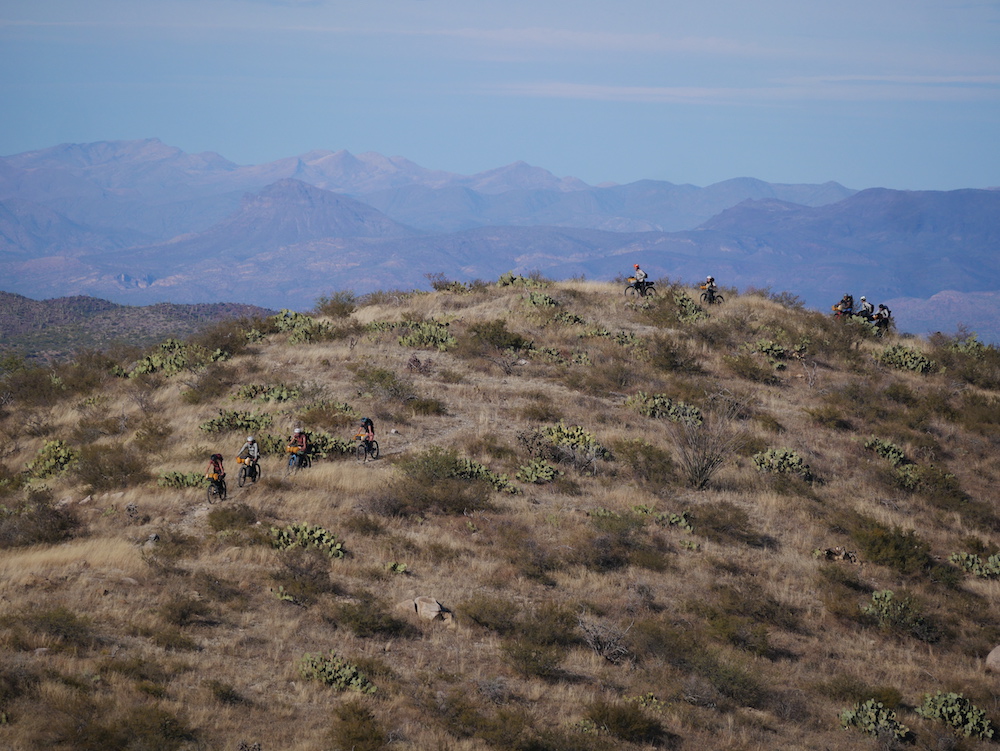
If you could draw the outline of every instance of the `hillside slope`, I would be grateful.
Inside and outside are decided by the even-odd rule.
[[[616,285],[507,277],[508,284],[437,284],[442,292],[333,295],[316,313],[223,324],[186,345],[155,348],[134,363],[92,356],[76,363],[1,373],[0,425],[0,747],[15,749],[209,748],[330,749],[847,749],[893,747],[891,718],[884,714],[880,740],[841,727],[840,714],[873,698],[910,730],[912,749],[986,749],[987,743],[917,714],[926,694],[960,692],[993,723],[1000,720],[998,677],[985,671],[985,656],[1000,643],[1000,572],[991,569],[999,551],[1000,352],[969,338],[875,338],[865,327],[787,306],[789,300],[728,292],[725,305],[699,309],[696,290],[671,286],[647,301],[624,298]],[[251,432],[264,450],[262,479],[239,488],[234,455]],[[286,475],[285,439],[296,426],[307,430],[315,448],[312,467]],[[229,498],[210,506],[200,477],[212,452],[226,456]],[[382,455],[375,461],[356,462],[351,438],[362,415],[374,418]],[[422,619],[414,603],[423,596],[447,608],[434,619]]]

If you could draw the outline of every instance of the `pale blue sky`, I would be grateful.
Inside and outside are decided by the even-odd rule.
[[[1000,186],[1000,3],[995,0],[757,0],[130,0],[0,0],[0,156],[64,143],[156,137],[190,152],[214,151],[239,164],[255,164],[320,148],[404,156],[426,167],[470,174],[520,160],[594,184],[647,178],[702,185],[744,175],[782,183],[838,181],[852,188],[947,189]]]

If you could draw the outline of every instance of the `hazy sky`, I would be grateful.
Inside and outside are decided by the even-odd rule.
[[[156,137],[189,152],[214,151],[239,164],[255,164],[320,148],[405,156],[425,167],[470,174],[520,160],[594,184],[647,178],[702,185],[746,175],[774,182],[839,182],[853,188],[947,189],[1000,186],[1000,0],[320,0],[0,0],[0,156],[64,143]]]

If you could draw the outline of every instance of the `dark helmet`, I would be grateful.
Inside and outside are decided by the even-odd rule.
[[[211,456],[212,461],[221,461],[224,457],[220,454],[216,453]]]

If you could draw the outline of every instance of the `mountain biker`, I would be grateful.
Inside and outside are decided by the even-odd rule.
[[[640,294],[644,294],[647,284],[648,274],[640,268],[639,264],[634,264],[634,268],[635,286]]]
[[[876,328],[884,332],[889,328],[891,316],[891,310],[884,304],[879,304],[877,312],[873,315],[872,320],[875,324]]]
[[[248,436],[245,443],[237,455],[237,462],[241,461],[251,467],[258,463],[260,456],[260,447],[256,442],[254,436]]]
[[[713,276],[707,276],[705,283],[700,288],[705,291],[707,296],[707,302],[712,303],[715,301],[715,296],[718,289]]]
[[[365,443],[370,445],[375,439],[375,431],[373,421],[367,417],[361,419],[359,430],[357,436],[362,439]]]
[[[223,464],[223,456],[217,453],[211,455],[205,476],[208,479],[215,481],[220,481],[224,479],[226,475]]]
[[[836,315],[844,317],[853,315],[854,303],[853,296],[849,293],[845,293],[840,302],[833,307],[836,312]]]
[[[871,321],[873,319],[875,311],[874,305],[867,300],[866,296],[862,295],[860,299],[861,304],[857,314],[862,316],[867,320]]]
[[[295,454],[299,457],[304,457],[308,451],[308,440],[304,431],[300,428],[295,428],[292,435],[289,440],[287,451],[289,453]],[[297,461],[301,462],[302,458]]]

